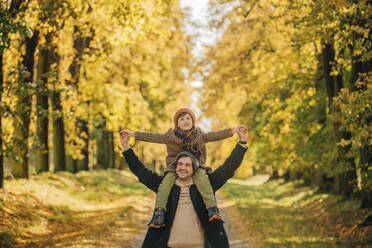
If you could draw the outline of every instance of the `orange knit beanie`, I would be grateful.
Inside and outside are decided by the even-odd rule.
[[[180,109],[175,113],[174,118],[175,130],[177,127],[178,119],[180,114],[184,113],[188,113],[191,117],[193,122],[193,126],[195,126],[196,119],[194,114],[190,109],[186,108],[182,108]]]

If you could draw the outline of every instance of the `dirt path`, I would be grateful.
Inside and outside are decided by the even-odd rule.
[[[139,248],[141,247],[145,237],[147,230],[147,224],[149,221],[151,217],[151,215],[146,215],[146,218],[143,218],[141,221],[142,225],[143,223],[142,228],[143,230],[133,238],[133,242],[130,247],[131,248]]]
[[[238,211],[235,206],[235,203],[227,200],[223,197],[223,194],[218,192],[217,197],[218,204],[222,217],[224,221],[225,228],[228,236],[231,248],[257,248],[262,247],[260,240],[261,235],[251,228],[248,220],[241,218]]]
[[[91,248],[96,247],[119,248],[132,248],[131,244],[142,230],[146,222],[153,206],[153,198],[145,197],[127,197],[127,207],[119,207],[103,209],[94,208],[89,210],[81,211],[73,211],[67,208],[46,206],[36,198],[29,195],[16,195],[10,192],[0,192],[0,246],[5,248],[10,247],[19,248],[23,247],[36,248],[46,248],[50,247],[57,248],[71,248],[84,247]],[[9,224],[14,228],[23,228],[23,231],[16,236],[12,234],[11,229],[5,229]],[[140,247],[140,245],[135,245],[136,248]]]

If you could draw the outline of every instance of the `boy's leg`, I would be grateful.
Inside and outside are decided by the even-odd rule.
[[[202,197],[208,211],[208,215],[209,221],[220,220],[221,220],[221,217],[218,210],[212,187],[204,169],[200,168],[199,167],[193,177],[194,181],[195,184],[198,189],[198,190]]]
[[[164,223],[166,207],[169,195],[173,185],[174,185],[176,178],[176,174],[172,172],[168,172],[163,179],[162,183],[159,185],[158,192],[156,196],[156,201],[154,213],[152,218],[149,224],[148,224],[150,228],[157,228],[164,227],[166,223]]]
[[[207,209],[213,207],[217,207],[216,201],[213,192],[213,190],[207,175],[206,174],[206,170],[202,168],[198,168],[193,177],[194,182],[199,192],[200,193],[205,204]]]
[[[172,172],[167,172],[163,180],[159,186],[158,191],[156,197],[156,202],[155,207],[156,209],[161,208],[165,210],[166,211],[167,210],[166,207],[169,196],[172,188],[175,183],[176,179],[176,173]]]

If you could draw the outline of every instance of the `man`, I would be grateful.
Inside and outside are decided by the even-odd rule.
[[[186,151],[178,154],[176,158],[177,167],[176,168],[177,180],[171,191],[168,201],[167,206],[168,211],[164,221],[165,227],[157,229],[149,228],[142,247],[147,248],[226,248],[230,247],[226,233],[223,226],[223,221],[219,220],[208,222],[208,214],[201,196],[192,180],[192,176],[198,165],[197,160],[194,155]],[[224,185],[228,179],[232,177],[235,171],[240,165],[247,149],[246,144],[248,136],[248,132],[246,127],[241,127],[238,132],[239,140],[240,140],[224,163],[208,176],[214,192]],[[157,192],[159,186],[164,177],[146,168],[128,144],[129,136],[126,132],[121,132],[121,143],[124,151],[123,154],[128,164],[130,169],[139,179],[139,181],[153,191]]]

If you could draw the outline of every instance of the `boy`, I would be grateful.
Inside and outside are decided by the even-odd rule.
[[[164,217],[166,210],[167,201],[171,190],[176,180],[176,175],[175,171],[176,167],[175,160],[177,154],[183,151],[189,151],[198,159],[199,167],[193,175],[193,180],[202,197],[208,212],[209,221],[221,220],[212,188],[206,174],[212,172],[211,168],[206,165],[206,147],[205,143],[225,139],[238,132],[239,126],[233,129],[225,129],[220,131],[204,133],[201,129],[195,126],[195,115],[190,109],[182,108],[175,113],[174,117],[175,129],[170,128],[165,134],[142,132],[121,131],[133,137],[137,140],[156,143],[166,144],[167,150],[167,155],[166,159],[167,167],[165,176],[159,187],[155,207],[154,214],[149,224],[150,228],[159,228],[165,226],[164,221]]]

